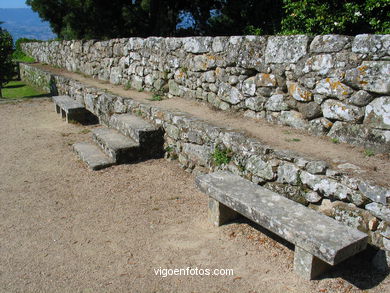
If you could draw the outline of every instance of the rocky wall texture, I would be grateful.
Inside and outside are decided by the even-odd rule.
[[[217,108],[227,111],[241,111],[245,116],[306,130],[317,135],[327,135],[342,142],[361,145],[376,151],[389,152],[390,145],[390,35],[360,35],[353,37],[338,35],[328,35],[312,37],[301,35],[294,36],[239,36],[227,37],[147,38],[114,39],[107,41],[74,41],[31,43],[23,44],[23,50],[40,62],[82,73],[116,84],[121,84],[135,88],[161,92],[170,97],[175,96],[206,101]]]
[[[267,145],[236,130],[218,127],[184,113],[166,110],[153,105],[139,102],[135,100],[114,95],[103,90],[87,86],[62,76],[54,76],[47,72],[29,65],[21,64],[21,75],[24,80],[39,87],[42,80],[51,81],[51,89],[60,94],[68,95],[85,104],[86,108],[99,117],[101,123],[105,124],[113,113],[133,113],[140,116],[158,126],[162,127],[165,133],[165,149],[167,158],[177,160],[184,169],[196,173],[206,173],[218,170],[228,170],[235,174],[239,175],[302,204],[310,207],[336,219],[350,226],[355,227],[369,235],[370,243],[382,249],[383,257],[387,255],[390,266],[390,189],[353,177],[343,170],[346,164],[334,167],[329,166],[326,162],[312,159],[290,151],[279,150]]]

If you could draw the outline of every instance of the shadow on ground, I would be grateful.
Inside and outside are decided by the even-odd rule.
[[[321,275],[318,279],[320,280],[327,279],[341,278],[353,285],[362,290],[366,290],[374,288],[380,284],[389,274],[388,272],[382,272],[377,270],[371,262],[379,250],[369,245],[368,245],[367,249],[346,260],[330,269],[330,270]],[[255,223],[241,216],[230,223],[242,224],[246,224],[257,230],[277,242],[291,250],[294,250],[294,245],[270,231]]]

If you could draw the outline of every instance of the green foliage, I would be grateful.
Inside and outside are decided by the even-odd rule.
[[[163,96],[159,94],[154,94],[150,100],[153,101],[162,101],[163,100]]]
[[[4,97],[2,98],[9,99],[10,99],[33,98],[47,96],[48,94],[41,91],[35,89],[27,85],[21,81],[11,81],[4,87],[3,91]]]
[[[7,32],[9,31],[3,30],[0,26],[0,98],[2,98],[2,92],[1,90],[6,83],[12,79],[15,73],[14,66],[12,62],[13,45],[13,41],[12,36]]]
[[[390,33],[390,0],[363,0],[355,1],[347,0],[343,1],[335,0],[302,0],[298,1],[294,0],[283,0],[285,12],[286,14],[282,21],[282,34],[340,34],[355,35],[361,33]]]
[[[375,154],[375,152],[373,150],[369,149],[365,149],[364,151],[364,155],[368,157],[374,156]]]
[[[220,146],[216,146],[213,154],[212,155],[214,162],[217,166],[230,164],[229,163],[233,155],[232,151],[229,149],[223,148]]]
[[[338,138],[333,138],[331,139],[332,143],[336,144],[340,143],[340,142]]]
[[[43,42],[40,40],[24,38],[19,38],[15,43],[15,51],[13,52],[12,59],[15,61],[30,63],[31,62],[35,62],[34,58],[31,57],[25,54],[22,50],[21,45],[22,43],[37,42]]]

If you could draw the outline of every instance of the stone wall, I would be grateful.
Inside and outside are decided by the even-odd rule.
[[[276,149],[233,129],[222,128],[179,112],[166,110],[153,105],[139,102],[135,100],[114,95],[100,89],[86,86],[74,80],[52,74],[27,64],[21,64],[21,71],[22,79],[36,86],[45,86],[41,81],[46,81],[46,86],[50,85],[52,91],[68,95],[85,104],[87,109],[99,117],[104,125],[112,114],[130,112],[143,117],[164,130],[166,157],[177,160],[182,167],[191,172],[198,173],[206,173],[217,170],[228,170],[289,198],[326,214],[346,224],[357,228],[370,236],[370,243],[388,251],[390,265],[390,189],[379,186],[372,182],[365,181],[347,174],[341,166],[331,167],[325,162],[312,159],[290,151]]]
[[[166,93],[170,97],[175,96],[206,101],[217,108],[228,111],[240,111],[246,116],[307,130],[317,135],[327,135],[340,141],[364,146],[376,151],[389,152],[390,145],[390,35],[359,35],[355,37],[336,35],[329,35],[312,37],[301,35],[294,36],[236,36],[230,37],[146,38],[115,39],[107,41],[74,41],[31,43],[23,44],[23,50],[40,62],[82,73],[116,84],[121,84],[135,88]]]

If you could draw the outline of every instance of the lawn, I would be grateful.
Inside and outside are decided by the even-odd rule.
[[[24,82],[20,81],[12,81],[8,83],[7,83],[3,89],[2,90],[3,98],[6,99],[12,99],[31,98],[35,98],[48,96],[49,94],[42,91],[36,89],[25,84]]]

